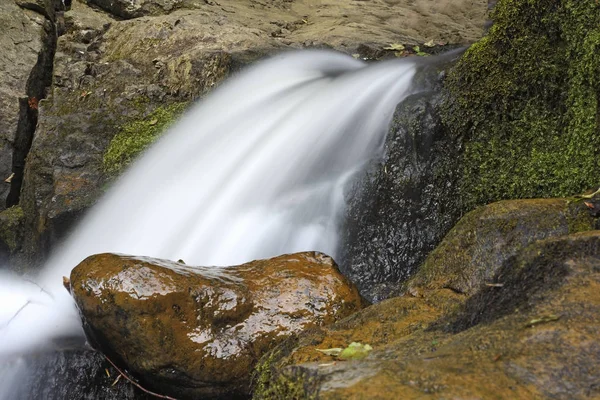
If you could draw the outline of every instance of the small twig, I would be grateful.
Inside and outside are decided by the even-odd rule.
[[[44,288],[34,281],[26,278],[22,278],[23,280],[32,284],[36,286],[40,289],[40,291],[46,294],[52,299],[54,299],[53,295],[44,289]]]
[[[141,385],[131,378],[115,365],[111,359],[108,356],[104,355],[106,359],[124,378],[144,392],[153,396],[164,399],[173,400],[177,400],[177,399],[166,395],[162,395],[151,391],[146,389],[143,387]]]
[[[34,303],[30,300],[27,300],[27,302],[19,308],[16,312],[4,325],[0,327],[0,329],[4,329],[5,328],[18,316],[20,312],[28,306],[28,305]]]
[[[504,284],[502,283],[486,283],[485,286],[490,287],[495,287],[500,288],[504,286]]]

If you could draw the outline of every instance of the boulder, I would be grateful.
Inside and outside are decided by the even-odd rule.
[[[71,272],[71,291],[81,313],[85,329],[92,342],[116,362],[122,363],[149,388],[180,398],[204,398],[241,396],[249,392],[251,370],[260,356],[292,334],[318,326],[330,324],[360,309],[361,299],[355,287],[342,276],[331,258],[320,253],[306,252],[255,261],[233,267],[191,267],[184,264],[155,259],[111,254],[89,256]]]
[[[451,398],[587,399],[600,397],[600,388],[596,383],[600,347],[597,342],[600,332],[600,231],[589,231],[535,241],[504,261],[491,280],[495,285],[485,286],[464,301],[465,296],[446,288],[432,290],[422,297],[405,296],[390,299],[362,310],[356,314],[327,328],[320,328],[290,339],[263,357],[256,370],[254,399],[290,398],[351,399],[428,399]],[[374,348],[365,359],[358,360],[341,360],[316,349],[342,348],[357,340]]]

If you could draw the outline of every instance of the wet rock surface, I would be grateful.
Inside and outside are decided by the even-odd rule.
[[[472,295],[487,283],[493,283],[492,279],[502,265],[522,248],[538,240],[594,229],[594,220],[584,203],[565,199],[532,199],[530,200],[511,200],[494,203],[477,209],[464,216],[460,221],[446,236],[442,242],[427,258],[423,265],[408,285],[409,290],[417,291],[421,288],[432,289],[448,288],[458,293]]]
[[[311,328],[332,323],[360,309],[361,300],[357,290],[338,271],[332,258],[313,252],[287,255],[226,268],[189,267],[184,264],[152,259],[109,254],[90,256],[71,272],[72,293],[83,317],[84,325],[89,336],[107,355],[122,363],[149,388],[181,398],[204,398],[242,396],[249,392],[251,369],[261,355],[290,335]]]
[[[594,230],[569,234],[568,222],[583,221],[570,211],[564,200],[534,200],[498,204],[475,212],[488,217],[480,220],[468,215],[457,225],[470,220],[470,234],[486,233],[492,238],[487,225],[499,224],[511,209],[515,224],[505,236],[511,243],[498,243],[498,249],[487,248],[485,240],[465,246],[473,257],[463,260],[462,267],[476,276],[484,258],[498,264],[489,280],[480,280],[478,286],[461,293],[433,279],[428,289],[425,281],[413,278],[413,291],[371,306],[332,326],[299,335],[267,354],[258,365],[254,398],[319,398],[328,399],[351,398],[393,399],[454,398],[585,399],[599,397],[600,389],[594,382],[600,349],[596,342],[600,331],[600,231]],[[316,350],[347,346],[356,341],[370,344],[374,349],[365,359],[350,361],[337,360]],[[430,257],[427,262],[434,262],[442,271],[454,252],[462,251],[460,242],[449,246],[456,238],[454,229],[435,251],[444,251],[445,257]],[[548,213],[548,221],[560,222],[558,228],[539,222]],[[533,215],[538,223],[525,222]],[[417,282],[423,286],[416,291]],[[524,235],[534,240],[523,240]]]
[[[398,106],[386,141],[384,159],[362,178],[356,184],[350,195],[343,243],[343,255],[341,259],[342,270],[352,281],[357,282],[362,294],[371,301],[380,301],[390,296],[399,283],[409,278],[431,250],[437,245],[460,216],[460,206],[456,203],[457,157],[460,144],[446,133],[439,115],[439,108],[442,101],[441,94],[434,92],[423,92],[410,97]],[[436,75],[435,70],[422,75]]]
[[[15,400],[46,399],[51,400],[78,399],[84,400],[127,400],[131,399],[147,400],[146,394],[139,390],[122,378],[113,385],[119,374],[110,364],[101,353],[95,351],[82,349],[72,349],[59,352],[51,352],[29,355],[17,360],[0,360],[0,372],[7,368],[11,375],[3,374],[4,379],[11,376],[16,380],[20,381],[23,385],[7,385],[15,390],[14,393],[8,392],[2,392],[6,399]]]

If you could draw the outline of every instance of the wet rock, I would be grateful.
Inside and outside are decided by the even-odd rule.
[[[459,152],[459,143],[447,135],[438,115],[442,97],[436,92],[425,92],[411,96],[398,106],[386,141],[384,159],[364,178],[357,182],[357,187],[353,190],[348,203],[343,253],[340,263],[343,267],[343,271],[352,281],[357,282],[362,294],[371,301],[380,301],[389,296],[400,283],[411,276],[427,255],[440,241],[460,216],[460,206],[456,203],[457,156]]]
[[[465,296],[448,289],[436,289],[421,297],[404,296],[383,301],[327,328],[321,328],[284,343],[265,356],[258,365],[254,399],[305,398],[334,399],[346,398],[407,399],[451,398],[588,399],[600,396],[600,389],[595,381],[600,349],[597,340],[600,330],[600,231],[588,231],[534,242],[503,262],[492,280],[503,284],[485,287],[467,299],[464,308],[451,305],[461,304]],[[365,359],[358,361],[340,361],[315,350],[346,346],[354,340],[369,344],[374,348]]]
[[[88,3],[96,5],[113,14],[116,16],[123,18],[128,19],[149,15],[155,15],[169,13],[182,5],[183,0],[137,0],[133,1],[129,0],[88,0]]]
[[[332,259],[324,254],[307,252],[288,255],[227,268],[188,267],[184,264],[146,258],[104,254],[88,257],[70,273],[72,293],[81,312],[88,335],[105,353],[124,364],[150,388],[182,398],[230,397],[247,394],[251,371],[259,356],[290,335],[317,326],[329,324],[358,310],[362,304],[358,292],[338,271]]]
[[[462,294],[472,295],[487,284],[494,284],[493,277],[506,260],[513,256],[523,247],[538,240],[594,229],[594,221],[587,208],[582,202],[575,202],[565,199],[533,199],[531,200],[512,200],[497,202],[470,212],[452,229],[442,242],[429,256],[414,278],[408,283],[409,291],[417,292],[421,289],[436,289],[447,288]]]
[[[122,378],[113,385],[119,375],[101,353],[92,350],[72,349],[63,351],[27,355],[17,360],[0,360],[0,384],[4,378],[10,380],[3,383],[3,394],[6,399],[17,400],[41,399],[50,400],[79,399],[128,400],[133,399],[140,400],[148,398],[143,392]],[[20,384],[14,384],[15,379]]]

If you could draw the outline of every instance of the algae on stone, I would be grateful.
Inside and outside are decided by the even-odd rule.
[[[22,208],[18,206],[14,206],[0,212],[0,249],[3,243],[7,247],[9,252],[12,253],[16,251],[20,245],[22,232],[21,231],[21,226],[23,221],[24,215]]]
[[[117,175],[123,171],[136,157],[153,143],[164,133],[167,128],[171,126],[187,107],[188,103],[184,102],[180,102],[165,106],[160,107],[143,119],[132,121],[124,125],[111,141],[103,158],[103,165],[106,173],[113,176]]]
[[[444,112],[444,119],[453,134],[464,138],[465,142],[462,164],[461,196],[465,210],[497,200],[512,198],[567,196],[597,186],[600,161],[600,3],[593,1],[567,0],[507,0],[498,2],[493,15],[494,23],[487,36],[471,47],[448,76],[446,87],[449,101]]]

